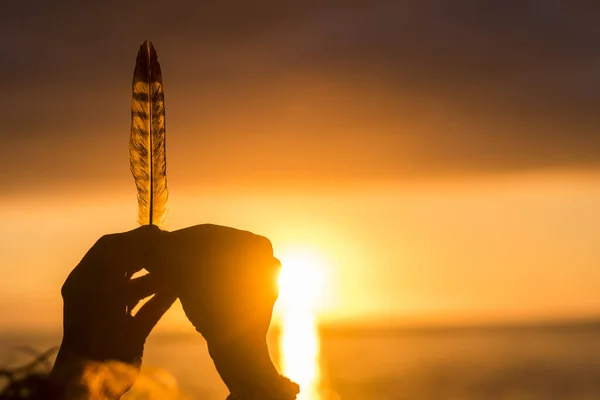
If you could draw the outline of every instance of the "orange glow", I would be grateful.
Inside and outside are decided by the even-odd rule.
[[[586,317],[597,315],[600,304],[597,287],[600,276],[596,238],[600,215],[600,173],[554,172],[433,180],[416,184],[383,183],[354,189],[334,187],[310,192],[263,188],[220,190],[211,185],[203,193],[173,190],[165,229],[172,230],[207,222],[249,230],[271,239],[276,256],[285,263],[281,279],[282,292],[276,315],[293,303],[308,304],[320,322],[438,324],[480,323],[538,319]],[[67,275],[96,240],[106,233],[121,232],[136,228],[135,190],[131,187],[125,194],[109,192],[99,195],[79,192],[78,196],[8,197],[0,202],[0,245],[4,263],[0,269],[8,278],[0,282],[0,328],[19,330],[38,329],[59,330],[62,305],[59,290]],[[189,332],[190,325],[178,301],[155,329]],[[531,281],[536,281],[535,296],[531,296]],[[311,284],[314,276],[322,286]]]

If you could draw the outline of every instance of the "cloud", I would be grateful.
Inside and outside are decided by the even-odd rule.
[[[600,113],[600,50],[596,38],[600,37],[600,7],[595,2],[543,1],[383,1],[269,2],[210,3],[172,2],[39,3],[33,12],[17,1],[0,17],[0,74],[5,92],[0,102],[4,145],[0,167],[15,176],[15,190],[41,178],[30,171],[31,162],[45,165],[47,181],[80,182],[88,176],[111,180],[120,173],[102,166],[102,158],[120,159],[126,150],[130,82],[135,52],[142,39],[151,38],[157,46],[165,77],[170,163],[189,176],[211,169],[221,179],[285,180],[326,178],[331,180],[392,179],[442,173],[476,173],[558,166],[595,166],[600,160]]]

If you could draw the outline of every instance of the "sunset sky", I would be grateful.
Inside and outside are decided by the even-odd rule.
[[[319,312],[324,320],[434,323],[526,320],[600,315],[600,61],[600,7],[593,1],[542,0],[481,2],[472,0],[342,1],[237,1],[224,3],[139,1],[57,2],[9,1],[0,14],[0,138],[0,172],[4,188],[0,195],[0,274],[0,330],[30,328],[58,329],[61,316],[60,285],[98,236],[136,228],[135,188],[128,166],[131,82],[137,47],[147,38],[156,46],[163,72],[166,105],[168,178],[170,203],[167,230],[208,222],[246,229],[270,237],[277,252],[302,250],[316,254],[325,282]],[[164,326],[179,327],[187,322],[177,309],[168,315]]]

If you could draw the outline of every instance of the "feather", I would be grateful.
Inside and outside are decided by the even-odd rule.
[[[155,48],[150,41],[145,41],[140,47],[137,57],[132,86],[133,92],[131,107],[132,116],[129,151],[130,159],[130,168],[134,178],[137,189],[138,209],[138,221],[140,225],[159,225],[164,221],[168,196],[166,174],[166,150],[164,97],[161,71]]]

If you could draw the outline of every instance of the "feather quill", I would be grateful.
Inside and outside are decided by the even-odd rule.
[[[137,188],[138,210],[138,221],[140,225],[155,225],[160,226],[166,214],[168,194],[166,175],[166,149],[164,95],[161,71],[155,48],[150,41],[145,41],[140,47],[137,57],[132,86],[133,93],[131,105],[131,127],[129,151],[130,161],[130,167]]]

